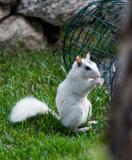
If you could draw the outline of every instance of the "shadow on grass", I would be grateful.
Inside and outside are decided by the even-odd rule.
[[[32,117],[23,122],[21,122],[13,124],[12,125],[13,129],[15,126],[16,130],[21,130],[25,132],[25,131],[32,132],[36,134],[39,132],[43,132],[47,135],[52,135],[58,133],[65,136],[70,136],[74,135],[70,129],[69,128],[65,128],[61,123],[61,121],[59,121],[50,114],[45,114],[47,115],[37,115],[36,117]]]
[[[82,133],[77,134],[73,133],[71,129],[70,128],[66,128],[62,125],[61,121],[59,121],[55,118],[49,113],[50,114],[42,115],[37,115],[36,117],[32,117],[23,122],[15,123],[16,124],[11,124],[11,128],[12,126],[14,130],[16,130],[21,133],[22,132],[31,133],[35,135],[40,134],[38,133],[42,132],[46,135],[53,135],[58,134],[65,137],[70,137],[75,136],[73,137],[80,136],[86,134],[87,134],[87,136],[95,135],[95,131],[97,133],[99,132],[99,128],[98,124],[96,125],[92,125],[89,131],[85,133],[82,132]],[[88,124],[85,124],[81,126],[84,127],[88,126]]]

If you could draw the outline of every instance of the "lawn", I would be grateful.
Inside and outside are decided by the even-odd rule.
[[[9,120],[9,115],[12,107],[17,101],[26,96],[32,95],[43,101],[45,101],[52,109],[56,111],[55,102],[56,89],[60,82],[65,78],[66,74],[65,67],[62,58],[61,54],[58,53],[54,54],[47,50],[42,52],[38,52],[31,53],[22,51],[18,54],[12,56],[8,53],[3,51],[0,54],[0,160],[78,160],[103,160],[105,156],[106,148],[104,136],[107,127],[106,118],[107,111],[108,105],[108,96],[105,90],[100,88],[95,89],[90,95],[90,98],[93,105],[93,114],[92,119],[97,120],[99,125],[94,126],[88,133],[84,133],[76,135],[72,134],[69,129],[64,128],[61,123],[56,120],[50,115],[43,116],[29,119],[23,123],[17,124],[12,124]]]

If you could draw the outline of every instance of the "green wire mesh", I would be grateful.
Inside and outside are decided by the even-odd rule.
[[[118,46],[118,39],[117,34],[120,29],[120,23],[123,17],[124,9],[128,2],[119,0],[117,1],[110,0],[108,1],[99,1],[92,3],[84,8],[75,16],[74,17],[67,26],[64,38],[63,51],[63,55],[64,61],[67,71],[70,69],[73,62],[76,56],[77,55],[81,55],[83,58],[89,51],[91,55],[91,59],[96,62],[101,72],[101,73],[105,80],[106,85],[108,88],[111,84],[113,77],[114,74],[116,70],[115,68],[116,62],[116,50]]]

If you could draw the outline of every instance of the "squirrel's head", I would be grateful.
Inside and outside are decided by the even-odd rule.
[[[86,79],[90,78],[93,79],[97,78],[101,76],[97,66],[95,62],[94,64],[94,62],[90,60],[90,55],[89,52],[86,56],[86,58],[82,58],[79,56],[77,56],[74,63],[73,64],[71,71],[73,73],[69,73],[74,75],[74,77],[76,77],[78,76]]]

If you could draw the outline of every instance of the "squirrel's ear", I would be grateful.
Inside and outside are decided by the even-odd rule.
[[[76,61],[79,67],[80,66],[82,65],[82,58],[79,56],[76,57]]]
[[[86,59],[90,59],[90,53],[88,52],[86,56]]]

